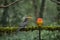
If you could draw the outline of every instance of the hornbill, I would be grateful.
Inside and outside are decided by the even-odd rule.
[[[32,19],[32,17],[28,16],[27,18],[26,16],[23,22],[19,24],[19,27],[17,31],[18,31],[22,28],[26,28],[27,24],[28,26],[29,20],[30,19]]]

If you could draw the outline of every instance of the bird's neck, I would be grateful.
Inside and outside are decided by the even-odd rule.
[[[25,19],[24,22],[28,21],[28,19]]]

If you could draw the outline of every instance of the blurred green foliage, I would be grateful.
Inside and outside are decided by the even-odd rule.
[[[35,18],[34,7],[32,1],[33,0],[21,0],[20,2],[16,3],[13,5],[9,6],[8,11],[7,15],[8,13],[7,23],[8,21],[7,26],[11,26],[9,27],[13,26],[17,26],[25,19],[23,18],[27,16],[31,16],[34,18],[31,20],[30,21],[28,24],[28,27],[35,26],[33,27],[37,26],[35,23]],[[56,3],[51,2],[50,0],[46,0],[45,6],[44,9],[45,7],[43,15],[44,25],[42,26],[52,26],[52,27],[56,26],[60,26],[60,25],[57,24],[56,17],[58,13],[57,8],[55,7],[57,7]],[[9,35],[3,34],[3,36],[0,36],[0,40],[38,40],[39,34],[38,36],[38,31],[36,30],[32,32],[31,31],[25,32],[18,32],[15,34],[11,34]],[[41,33],[41,39],[44,40],[60,40],[60,33],[59,35],[60,32],[58,31],[52,31],[54,32],[50,31],[42,30]],[[4,10],[3,8],[0,8],[0,27],[2,25],[1,22],[1,20]],[[41,0],[37,0],[38,11],[39,9],[40,11],[40,6]],[[7,0],[8,4],[13,2],[16,0]],[[0,0],[0,5],[3,5],[4,4],[4,0]]]

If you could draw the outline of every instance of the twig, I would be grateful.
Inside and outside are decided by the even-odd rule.
[[[18,0],[16,1],[4,6],[0,6],[0,8],[3,8],[8,7],[20,1],[21,0]]]
[[[60,2],[53,0],[49,0],[58,4],[60,4]]]

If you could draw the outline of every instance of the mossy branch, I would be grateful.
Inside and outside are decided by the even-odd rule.
[[[40,27],[41,30],[46,30],[51,31],[60,30],[60,27]],[[35,30],[39,30],[39,27],[34,27],[30,28],[23,28],[19,30],[22,31],[30,31],[31,29],[31,31]]]
[[[20,28],[18,27],[5,27],[7,28],[3,27],[0,27],[0,32],[14,32]],[[46,30],[51,31],[60,30],[60,27],[40,27],[41,30]],[[39,30],[39,27],[33,27],[29,28],[22,28],[18,31],[30,31]]]

